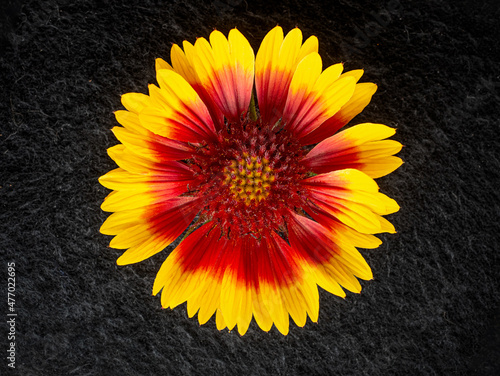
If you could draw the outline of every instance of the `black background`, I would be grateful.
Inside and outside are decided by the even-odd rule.
[[[16,262],[16,370],[7,370],[7,325],[2,325],[0,341],[2,375],[400,375],[497,375],[500,369],[499,254],[499,84],[499,8],[495,1],[382,1],[356,2],[221,0],[206,2],[127,0],[108,2],[85,0],[35,1],[4,1],[1,9],[0,72],[0,198],[1,314],[6,322],[7,262]],[[207,36],[215,28],[226,34],[234,26],[244,33],[256,51],[264,35],[278,23],[287,31],[298,25],[306,36],[318,35],[324,67],[342,61],[347,69],[365,68],[364,79],[380,85],[371,103],[352,123],[378,122],[399,128],[395,138],[406,146],[400,154],[406,163],[392,175],[378,180],[381,190],[398,201],[402,210],[389,218],[399,233],[381,236],[385,243],[377,250],[362,251],[374,271],[374,280],[363,283],[362,294],[348,294],[345,300],[320,291],[320,320],[300,328],[291,323],[290,335],[283,337],[275,328],[265,334],[253,322],[245,336],[216,330],[214,319],[202,327],[187,317],[185,305],[172,310],[161,310],[159,298],[150,296],[154,277],[169,250],[135,266],[117,267],[115,261],[121,252],[106,247],[110,239],[97,231],[107,215],[98,208],[108,191],[97,183],[98,177],[114,167],[105,150],[117,143],[109,129],[116,125],[112,111],[121,109],[120,94],[133,91],[146,93],[148,83],[154,82],[154,58],[168,58],[171,44]]]

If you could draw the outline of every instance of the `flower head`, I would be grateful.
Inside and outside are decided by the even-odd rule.
[[[396,202],[380,192],[374,180],[395,170],[402,162],[396,155],[402,144],[388,139],[396,131],[382,124],[365,123],[337,132],[367,105],[377,88],[373,83],[358,83],[363,71],[343,72],[342,63],[323,69],[316,37],[312,36],[302,44],[302,32],[297,27],[285,36],[279,26],[266,35],[255,57],[250,44],[237,29],[231,30],[227,38],[218,31],[212,32],[209,39],[199,38],[194,45],[184,41],[182,49],[175,44],[171,51],[171,65],[159,58],[156,63],[158,85],[149,85],[149,95],[134,93],[124,94],[121,101],[126,109],[115,113],[122,126],[112,129],[121,144],[110,148],[109,154],[119,167],[100,178],[102,185],[113,190],[101,205],[103,210],[113,212],[101,227],[102,233],[114,236],[110,247],[126,250],[117,262],[121,265],[139,262],[161,251],[188,230],[186,235],[161,266],[153,287],[153,295],[161,293],[161,306],[173,308],[186,301],[189,316],[197,315],[202,325],[215,313],[218,329],[238,327],[239,334],[246,333],[253,316],[262,330],[268,331],[274,324],[281,333],[288,334],[290,315],[299,327],[306,323],[307,315],[316,323],[319,309],[318,286],[338,296],[345,296],[344,288],[355,293],[362,289],[357,278],[372,279],[372,271],[356,248],[376,248],[382,242],[372,234],[396,231],[383,216],[399,210]]]

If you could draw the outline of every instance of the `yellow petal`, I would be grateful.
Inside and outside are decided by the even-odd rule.
[[[157,71],[161,69],[166,69],[173,70],[173,67],[164,60],[161,58],[157,58],[155,61],[155,70]]]

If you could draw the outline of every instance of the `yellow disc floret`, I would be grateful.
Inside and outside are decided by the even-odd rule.
[[[269,196],[271,186],[275,179],[274,175],[267,159],[256,156],[251,156],[244,152],[238,159],[231,160],[229,166],[225,167],[223,171],[225,176],[224,183],[228,185],[234,198],[243,201],[247,205],[256,204]]]

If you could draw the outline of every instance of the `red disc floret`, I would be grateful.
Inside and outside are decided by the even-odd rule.
[[[218,141],[213,143],[197,145],[196,152],[188,162],[201,183],[197,187],[193,187],[196,195],[202,199],[204,207],[201,214],[203,219],[217,221],[226,236],[231,237],[233,232],[239,235],[250,235],[259,239],[273,230],[286,231],[284,225],[289,209],[297,210],[304,206],[307,193],[299,183],[309,172],[299,162],[304,152],[301,146],[285,128],[278,129],[249,120],[239,123],[231,123],[218,133]]]

